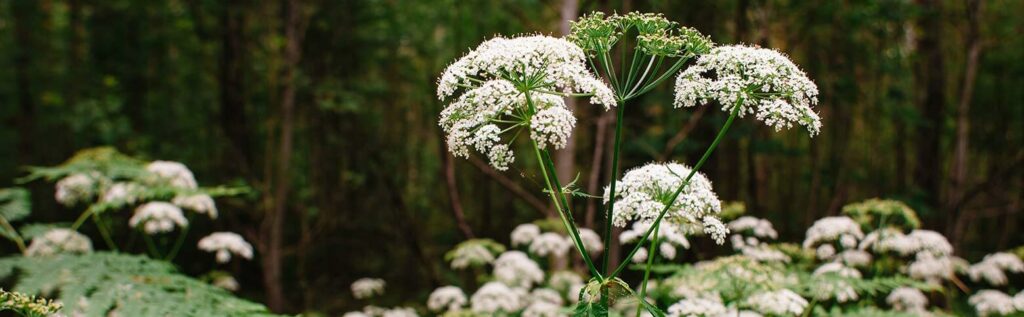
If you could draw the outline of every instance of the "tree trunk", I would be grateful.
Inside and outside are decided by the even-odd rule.
[[[249,130],[245,104],[244,68],[246,64],[245,57],[245,44],[243,36],[245,21],[245,17],[239,0],[230,0],[226,2],[220,17],[221,31],[221,52],[219,69],[220,93],[220,115],[221,125],[230,145],[224,149],[223,159],[231,163],[223,165],[231,169],[228,173],[234,175],[245,175],[249,173],[251,147],[247,135]]]
[[[32,56],[34,52],[35,44],[33,40],[31,22],[39,13],[36,1],[13,1],[11,8],[13,14],[14,42],[14,70],[16,97],[19,111],[16,122],[19,137],[17,145],[18,156],[17,161],[19,165],[28,165],[32,163],[32,155],[34,148],[34,137],[36,110],[35,102],[32,90],[32,79],[30,74],[32,67]]]
[[[574,180],[575,174],[575,166],[576,134],[571,134],[568,139],[565,148],[557,150],[555,153],[556,162],[555,163],[556,174],[559,179],[561,184],[568,184]],[[570,34],[570,22],[576,20],[579,8],[578,0],[563,0],[560,12],[561,16],[560,31],[562,36]],[[565,100],[565,104],[570,112],[577,113],[576,99],[568,97]]]
[[[917,44],[917,51],[920,55],[917,64],[917,77],[919,109],[924,119],[924,125],[917,128],[916,149],[916,159],[918,163],[914,172],[914,179],[928,195],[928,202],[931,207],[939,207],[938,203],[941,191],[942,160],[941,143],[942,131],[941,127],[944,116],[946,100],[945,90],[946,86],[944,56],[940,40],[945,37],[942,27],[942,4],[940,0],[917,0],[918,4],[923,10],[918,29],[920,35]],[[947,224],[952,218],[945,217]]]
[[[969,139],[970,109],[974,86],[978,68],[978,63],[982,49],[979,32],[979,17],[982,6],[982,0],[967,0],[967,14],[968,24],[967,33],[965,38],[967,54],[960,98],[956,111],[956,127],[953,156],[950,168],[950,182],[944,203],[944,213],[954,217],[960,212],[956,206],[962,196],[966,186]]]
[[[304,30],[304,15],[301,0],[285,0],[284,7],[286,19],[284,26],[285,45],[284,50],[284,62],[282,66],[280,122],[280,139],[278,144],[277,155],[272,184],[273,188],[272,210],[265,220],[265,236],[268,240],[267,249],[263,256],[264,281],[266,289],[267,303],[271,310],[279,312],[285,309],[286,301],[281,275],[283,258],[282,249],[288,193],[290,188],[289,172],[291,165],[291,158],[294,151],[293,144],[296,85],[297,70],[301,56],[301,46]]]
[[[470,227],[466,221],[464,211],[462,207],[455,174],[455,166],[451,156],[448,151],[442,138],[439,142],[439,154],[441,157],[443,167],[442,170],[442,176],[444,179],[453,215],[457,226],[466,239],[473,239],[474,235]]]

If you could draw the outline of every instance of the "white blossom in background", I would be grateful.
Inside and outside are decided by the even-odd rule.
[[[226,263],[230,261],[232,253],[247,259],[252,259],[253,255],[253,247],[239,235],[232,232],[215,232],[201,239],[198,243],[198,249],[205,251],[215,253],[217,262],[222,263]]]
[[[580,292],[587,286],[581,282],[580,284],[571,285],[566,293],[566,297],[568,298],[570,302],[574,304],[579,302],[579,298]],[[585,295],[584,299],[587,299],[587,296]]]
[[[360,278],[352,283],[350,287],[354,298],[359,299],[364,299],[383,294],[386,283],[383,279],[375,278]]]
[[[918,289],[910,287],[899,287],[892,290],[886,298],[886,302],[896,310],[900,311],[918,313],[924,313],[928,304],[928,300],[924,293]]]
[[[781,289],[776,291],[757,293],[747,298],[746,303],[753,309],[763,314],[783,316],[801,316],[808,305],[808,301],[799,295],[792,291],[787,289]]]
[[[690,167],[676,163],[652,163],[627,171],[618,184],[616,196],[616,207],[612,216],[612,221],[615,226],[624,227],[630,222],[652,223],[669,202],[671,196],[683,182],[685,178],[691,171]],[[695,173],[690,181],[666,212],[663,221],[678,226],[702,224],[705,232],[719,244],[723,243],[728,230],[716,217],[721,210],[721,203],[712,189],[711,182],[701,173]],[[606,186],[603,199],[607,204],[611,198],[610,189]]]
[[[537,35],[507,39],[499,37],[486,41],[446,68],[439,80],[437,93],[441,101],[451,97],[459,90],[465,91],[443,109],[439,123],[445,133],[449,150],[456,156],[468,157],[470,148],[486,156],[497,170],[506,170],[515,157],[509,146],[511,140],[503,141],[501,134],[524,127],[529,129],[531,139],[541,148],[564,148],[576,123],[576,118],[565,105],[562,96],[566,93],[592,94],[591,102],[609,107],[615,105],[615,98],[611,89],[587,69],[585,53],[579,47],[563,39]]]
[[[990,254],[985,256],[981,262],[971,265],[968,269],[968,274],[972,280],[977,282],[983,280],[992,285],[999,286],[1007,284],[1008,280],[1006,272],[1017,273],[1024,272],[1024,262],[1014,254],[1003,252]]]
[[[726,312],[712,317],[764,317],[761,314],[754,311],[744,310],[737,311],[737,309],[733,308],[729,308]]]
[[[480,243],[462,243],[449,253],[451,269],[463,269],[470,266],[483,265],[491,263],[495,260],[495,255],[484,245]]]
[[[467,304],[467,298],[464,292],[458,286],[444,286],[436,289],[428,296],[427,307],[432,311],[438,312],[451,311],[460,309]]]
[[[980,316],[997,315],[1008,315],[1021,310],[1015,301],[1014,298],[998,290],[981,290],[968,298],[968,303],[973,306]]]
[[[778,130],[796,125],[804,126],[812,137],[819,132],[821,126],[820,117],[811,107],[817,103],[818,90],[815,84],[788,57],[774,50],[737,45],[715,47],[707,54],[700,56],[695,64],[679,74],[675,86],[675,108],[690,107],[716,100],[722,107],[723,111],[730,112],[738,105],[738,117],[753,114],[755,118]]]
[[[55,186],[55,200],[65,206],[72,206],[81,203],[90,201],[96,196],[100,186],[100,175],[93,173],[89,175],[79,173],[75,173],[60,179]]]
[[[720,299],[712,298],[699,297],[697,298],[689,298],[681,300],[670,306],[667,311],[667,316],[673,317],[706,316],[718,316],[726,313],[727,309],[721,301]]]
[[[372,316],[363,312],[359,311],[353,311],[351,312],[346,312],[346,313],[341,316],[343,317],[372,317]]]
[[[166,233],[174,230],[175,226],[184,228],[188,226],[188,221],[180,208],[172,204],[165,202],[149,202],[138,207],[129,221],[129,225],[133,228],[141,229],[148,234]]]
[[[138,194],[142,189],[141,185],[131,182],[117,182],[108,187],[107,189],[101,196],[100,201],[106,203],[129,204],[135,204],[139,199]]]
[[[812,248],[823,244],[834,243],[846,249],[852,249],[857,247],[858,241],[864,237],[859,225],[849,217],[840,216],[822,218],[818,220],[807,230],[805,239],[803,242],[803,248]],[[831,255],[825,258],[820,257],[821,250],[819,253],[819,258],[826,259],[831,257]]]
[[[604,248],[604,244],[601,238],[597,233],[590,229],[586,228],[579,228],[579,235],[582,242],[588,253],[592,255],[596,255],[602,253]]]
[[[532,303],[543,302],[553,304],[559,306],[563,305],[562,295],[556,290],[549,288],[536,288],[530,292],[528,298],[528,302]]]
[[[88,253],[93,251],[91,240],[87,237],[73,230],[61,228],[56,228],[48,231],[40,236],[34,238],[24,252],[28,256],[46,256],[63,253]]]
[[[378,316],[383,317],[418,317],[418,315],[415,310],[416,309],[405,307],[395,307],[397,308],[386,309]]]
[[[859,299],[859,295],[853,287],[847,282],[839,280],[835,281],[826,279],[821,281],[815,288],[816,298],[823,299],[835,298],[837,302],[842,303]],[[853,268],[847,267],[838,262],[830,262],[819,267],[811,274],[814,276],[820,276],[828,274],[833,274],[836,276],[851,279],[860,279],[862,276],[860,272]]]
[[[778,250],[771,248],[763,244],[758,246],[747,246],[740,248],[741,254],[755,261],[762,262],[776,262],[787,263],[791,260],[789,256]]]
[[[495,315],[501,313],[512,313],[522,309],[525,305],[524,292],[515,290],[506,285],[499,282],[489,282],[485,284],[472,295],[470,300],[471,304],[471,310],[476,313],[481,314]]]
[[[847,250],[840,253],[835,256],[834,260],[841,262],[848,266],[862,267],[866,266],[871,263],[872,257],[870,253],[856,249],[851,250]]]
[[[547,285],[553,289],[557,290],[564,293],[570,290],[574,286],[583,284],[583,278],[576,272],[568,270],[562,270],[550,274]],[[567,296],[571,298],[575,296]]]
[[[570,315],[566,312],[563,312],[563,307],[559,305],[548,302],[534,302],[529,304],[520,316],[523,317],[566,317]]]
[[[542,234],[533,240],[529,247],[529,251],[535,255],[543,257],[547,256],[560,257],[565,257],[572,246],[572,242],[562,235],[551,232]]]
[[[182,163],[170,161],[154,161],[146,165],[145,169],[156,176],[160,180],[166,182],[170,185],[175,187],[187,189],[194,189],[198,187],[197,183],[192,172]]]
[[[214,201],[209,195],[203,194],[196,194],[192,195],[180,195],[173,198],[172,203],[182,208],[201,214],[205,214],[212,219],[216,219],[218,215],[218,210]]]
[[[908,264],[906,268],[907,274],[912,278],[935,284],[939,283],[943,280],[947,280],[951,278],[957,270],[958,262],[957,258],[946,256],[935,256],[930,253],[922,252],[917,255],[914,261]]]
[[[658,249],[660,255],[665,258],[670,260],[674,259],[677,254],[677,247],[688,249],[690,245],[684,234],[681,234],[679,226],[660,226],[657,236],[659,240]],[[620,242],[624,244],[631,243],[637,243],[651,227],[651,223],[638,222],[634,222],[630,229],[623,231],[619,236]],[[634,256],[631,260],[638,263],[646,260],[648,253],[647,247],[642,247]]]
[[[512,247],[524,245],[528,246],[534,239],[540,236],[541,232],[540,228],[536,225],[531,223],[527,223],[517,226],[511,233],[511,243]]]
[[[544,272],[537,263],[532,260],[524,253],[520,251],[507,251],[499,256],[494,262],[493,274],[496,280],[509,286],[528,289],[535,285],[544,281]]]
[[[778,234],[777,233],[770,221],[750,216],[743,216],[741,217],[729,222],[727,227],[729,228],[731,232],[738,233],[749,233],[754,237],[762,239],[776,239]]]
[[[214,286],[225,289],[231,291],[237,291],[240,287],[238,281],[234,277],[230,275],[225,274],[217,276],[212,280],[211,284]]]

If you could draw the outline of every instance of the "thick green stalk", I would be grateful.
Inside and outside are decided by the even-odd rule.
[[[92,218],[98,229],[102,237],[109,248],[115,252],[119,251],[116,245],[113,241],[111,237],[109,232],[104,224],[98,214],[92,212]]]
[[[543,155],[536,143],[532,142],[535,154],[541,166],[542,173],[544,177],[546,186],[550,197],[557,210],[563,224],[566,228],[572,238],[573,242],[592,274],[600,280],[604,279],[591,260],[588,253],[579,236],[574,223],[570,222],[566,215],[567,209],[563,208],[564,195],[561,202],[558,196],[562,193],[559,185],[556,190],[557,179],[557,175],[552,175],[549,171],[548,166],[551,160]],[[555,183],[552,182],[552,178],[554,178]]]
[[[144,232],[143,233],[143,238],[146,244],[151,258],[156,259],[157,259],[161,258],[160,253],[154,242],[150,236]]]
[[[181,229],[180,233],[176,241],[171,250],[165,258],[166,261],[172,261],[176,256],[180,250],[184,242],[190,227],[186,226]],[[190,224],[193,218],[189,215],[189,222]]]
[[[16,244],[20,251],[23,255],[27,249],[21,236],[18,232],[4,217],[0,217],[0,225],[1,225],[12,234],[11,239]]]
[[[691,179],[700,168],[705,163],[722,139],[734,120],[738,115],[742,98],[735,105],[730,115],[712,143],[695,166],[691,170],[691,171],[670,198],[653,223],[651,228],[646,232],[637,245],[625,258],[629,260],[649,238],[654,230],[658,228],[662,219],[681,193],[684,188],[688,185]],[[623,263],[614,271],[609,275],[609,279],[615,277],[625,268],[627,263]]]
[[[653,261],[657,254],[657,252],[655,252],[658,241],[658,228],[654,228],[654,238],[650,240],[650,245],[648,251],[648,257],[647,262],[645,267],[645,271],[643,279],[641,283],[642,285],[640,291],[639,298],[642,300],[646,300],[646,293],[648,281],[650,277],[650,271],[653,264]],[[639,317],[641,313],[643,305],[638,305],[636,313],[636,316]]]
[[[604,273],[608,274],[609,266],[609,252],[611,244],[612,227],[611,220],[615,201],[616,185],[618,177],[618,163],[621,144],[621,138],[624,115],[625,102],[620,100],[617,106],[615,132],[613,144],[610,188],[608,208],[606,208],[604,228],[604,245],[605,249],[603,255],[603,265]]]

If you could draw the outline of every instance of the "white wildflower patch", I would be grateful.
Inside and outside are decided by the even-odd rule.
[[[855,249],[858,245],[858,241],[864,237],[859,225],[850,218],[843,216],[838,216],[834,217],[826,217],[818,220],[807,230],[805,239],[803,243],[803,248],[814,248],[826,244],[834,244],[833,247],[840,247],[846,249]],[[818,259],[829,259],[837,253],[834,248],[830,250],[817,249]]]
[[[674,259],[677,253],[677,247],[688,249],[690,245],[684,234],[682,234],[677,226],[661,226],[656,237],[658,240],[658,250],[660,255],[669,260]],[[652,224],[641,222],[634,222],[630,229],[623,231],[619,237],[620,242],[624,244],[631,243],[637,243],[650,228]],[[648,253],[647,247],[642,247],[634,256],[631,260],[635,262],[642,262],[646,260]],[[651,240],[655,238],[652,232]]]
[[[253,247],[239,235],[232,232],[215,232],[201,239],[198,243],[198,249],[205,251],[215,253],[217,262],[222,263],[230,262],[232,254],[248,259],[252,259],[253,255]]]
[[[578,274],[572,271],[564,270],[552,273],[549,277],[547,285],[551,288],[564,293],[570,290],[574,286],[583,284],[583,278]]]
[[[731,232],[740,233],[762,239],[776,239],[778,234],[776,230],[773,227],[770,221],[750,216],[743,216],[741,217],[729,222],[727,226]]]
[[[134,215],[129,220],[129,225],[133,228],[141,229],[148,234],[156,234],[170,232],[177,226],[183,228],[188,226],[188,221],[180,208],[172,204],[165,202],[150,202],[136,208]]]
[[[601,238],[597,233],[590,229],[586,228],[579,228],[579,235],[583,245],[590,254],[594,255],[602,253],[604,248],[604,244]]]
[[[386,283],[383,279],[375,278],[360,278],[352,283],[350,287],[353,295],[356,299],[364,299],[383,294]]]
[[[529,246],[529,251],[533,254],[543,257],[547,256],[560,257],[564,257],[572,246],[572,243],[565,236],[551,232],[542,234],[532,241],[532,242]]]
[[[727,309],[720,299],[716,298],[702,297],[684,299],[670,306],[667,311],[667,316],[674,317],[705,316],[717,316],[725,314]]]
[[[415,310],[415,309],[407,307],[395,307],[397,308],[386,309],[378,316],[383,317],[418,317],[418,315]]]
[[[973,306],[980,316],[999,315],[1008,315],[1018,311],[1024,310],[1019,307],[1013,297],[997,290],[982,290],[969,297],[967,302]]]
[[[799,295],[792,291],[787,289],[780,289],[780,290],[769,292],[764,292],[752,295],[746,301],[751,308],[763,314],[783,316],[801,316],[808,305],[808,301]]]
[[[520,288],[529,288],[544,281],[544,272],[537,263],[530,259],[525,253],[518,251],[507,251],[499,256],[494,262],[493,274],[496,280],[510,286]]]
[[[628,171],[618,183],[616,197],[617,201],[612,220],[614,225],[624,227],[631,221],[646,223],[653,222],[670,201],[674,192],[677,190],[691,170],[688,166],[676,163],[651,163]],[[721,203],[712,189],[711,183],[702,173],[696,173],[667,210],[664,221],[678,226],[702,224],[706,233],[712,236],[719,244],[723,243],[728,230],[716,217],[721,210]],[[604,196],[605,203],[610,200],[610,190],[606,186]]]
[[[833,298],[838,302],[842,303],[852,301],[859,299],[859,295],[852,285],[845,281],[827,278],[819,281],[815,288],[816,298],[823,300]],[[862,276],[858,270],[846,266],[838,262],[831,262],[818,267],[812,274],[813,276],[832,275],[839,277],[850,279],[860,279]]]
[[[122,204],[120,205],[136,203],[139,199],[138,195],[143,189],[141,185],[131,182],[117,182],[108,187],[101,196],[100,201],[105,203]]]
[[[25,251],[26,256],[46,256],[64,253],[88,253],[93,251],[91,240],[87,237],[73,230],[61,228],[56,228],[48,231],[42,235],[33,239]]]
[[[775,50],[736,45],[717,47],[699,58],[694,65],[679,74],[675,87],[675,107],[690,107],[715,101],[722,105],[723,111],[730,112],[738,105],[738,116],[754,114],[755,118],[778,130],[796,125],[804,126],[813,136],[819,133],[821,125],[820,117],[811,107],[817,103],[818,88],[789,58]]]
[[[530,223],[526,223],[518,226],[512,231],[511,236],[511,245],[515,247],[515,246],[530,245],[533,240],[538,237],[541,233],[541,229],[537,225]]]
[[[194,189],[198,187],[197,183],[192,172],[182,163],[170,161],[154,161],[146,165],[145,169],[156,176],[158,181],[165,182],[169,185],[176,187],[187,189]]]
[[[929,283],[936,284],[944,280],[950,279],[954,274],[957,268],[957,259],[949,256],[935,256],[929,253],[922,252],[918,254],[913,261],[908,264],[906,268],[906,273],[912,278],[924,281]]]
[[[488,240],[469,240],[458,245],[452,250],[446,254],[446,258],[450,261],[451,268],[456,269],[463,269],[472,266],[481,266],[492,263],[495,259],[495,254],[504,248]]]
[[[84,173],[75,173],[60,179],[55,186],[55,200],[65,206],[72,206],[80,203],[84,203],[89,201],[96,197],[102,182],[101,177],[98,173],[82,174]]]
[[[436,289],[428,296],[427,307],[432,311],[439,312],[459,310],[467,304],[467,297],[463,291],[463,290],[455,286],[444,286]]]
[[[1014,273],[1019,273],[1024,272],[1024,262],[1020,258],[1013,254],[1004,252],[990,254],[985,256],[982,261],[970,266],[967,271],[971,279],[977,282],[983,280],[988,283],[995,286],[1006,285],[1008,281],[1007,272]]]
[[[524,291],[520,290],[515,290],[506,285],[499,282],[488,282],[475,292],[470,299],[472,311],[479,314],[492,315],[497,315],[503,313],[510,314],[522,309],[526,304]]]
[[[896,310],[899,311],[918,313],[925,312],[928,304],[928,300],[924,293],[918,289],[910,287],[899,287],[892,290],[886,298],[886,302]]]
[[[172,203],[180,207],[200,214],[204,214],[208,216],[212,219],[216,219],[218,215],[218,211],[215,203],[211,196],[204,194],[194,194],[192,195],[180,195],[173,198]]]

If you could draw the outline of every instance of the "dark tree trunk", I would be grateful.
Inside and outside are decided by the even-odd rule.
[[[229,164],[223,165],[231,169],[227,174],[238,175],[246,175],[250,172],[249,168],[251,163],[249,159],[252,150],[247,134],[249,130],[245,102],[245,73],[244,68],[246,64],[244,30],[246,21],[242,3],[238,0],[229,0],[225,4],[220,16],[221,32],[221,54],[219,63],[220,99],[220,115],[221,125],[230,145],[223,150],[227,153],[222,156]]]
[[[945,91],[946,85],[945,58],[942,50],[941,41],[945,36],[942,30],[942,2],[938,0],[918,0],[917,2],[923,11],[918,28],[920,36],[917,43],[917,51],[920,56],[917,63],[917,77],[919,109],[924,119],[923,125],[917,128],[916,149],[916,159],[918,163],[914,172],[914,179],[927,194],[929,206],[937,207],[941,191],[942,160],[941,143],[942,131],[941,127],[945,112],[946,96]],[[951,219],[944,217],[947,223]]]
[[[17,145],[18,165],[27,165],[32,163],[32,156],[34,145],[36,107],[33,93],[31,72],[32,66],[32,57],[35,46],[31,22],[39,13],[36,1],[13,1],[11,8],[13,15],[15,52],[14,53],[14,69],[16,96],[18,107],[18,114],[15,125],[18,130],[19,139]]]
[[[960,97],[956,110],[956,131],[953,154],[950,169],[950,184],[944,200],[944,214],[950,215],[950,218],[955,218],[960,211],[956,206],[961,198],[966,187],[968,167],[967,162],[968,158],[969,140],[970,108],[973,95],[974,85],[978,69],[978,63],[982,50],[979,31],[979,18],[983,5],[982,0],[968,0],[966,16],[968,21],[966,36],[966,55],[965,68]]]

